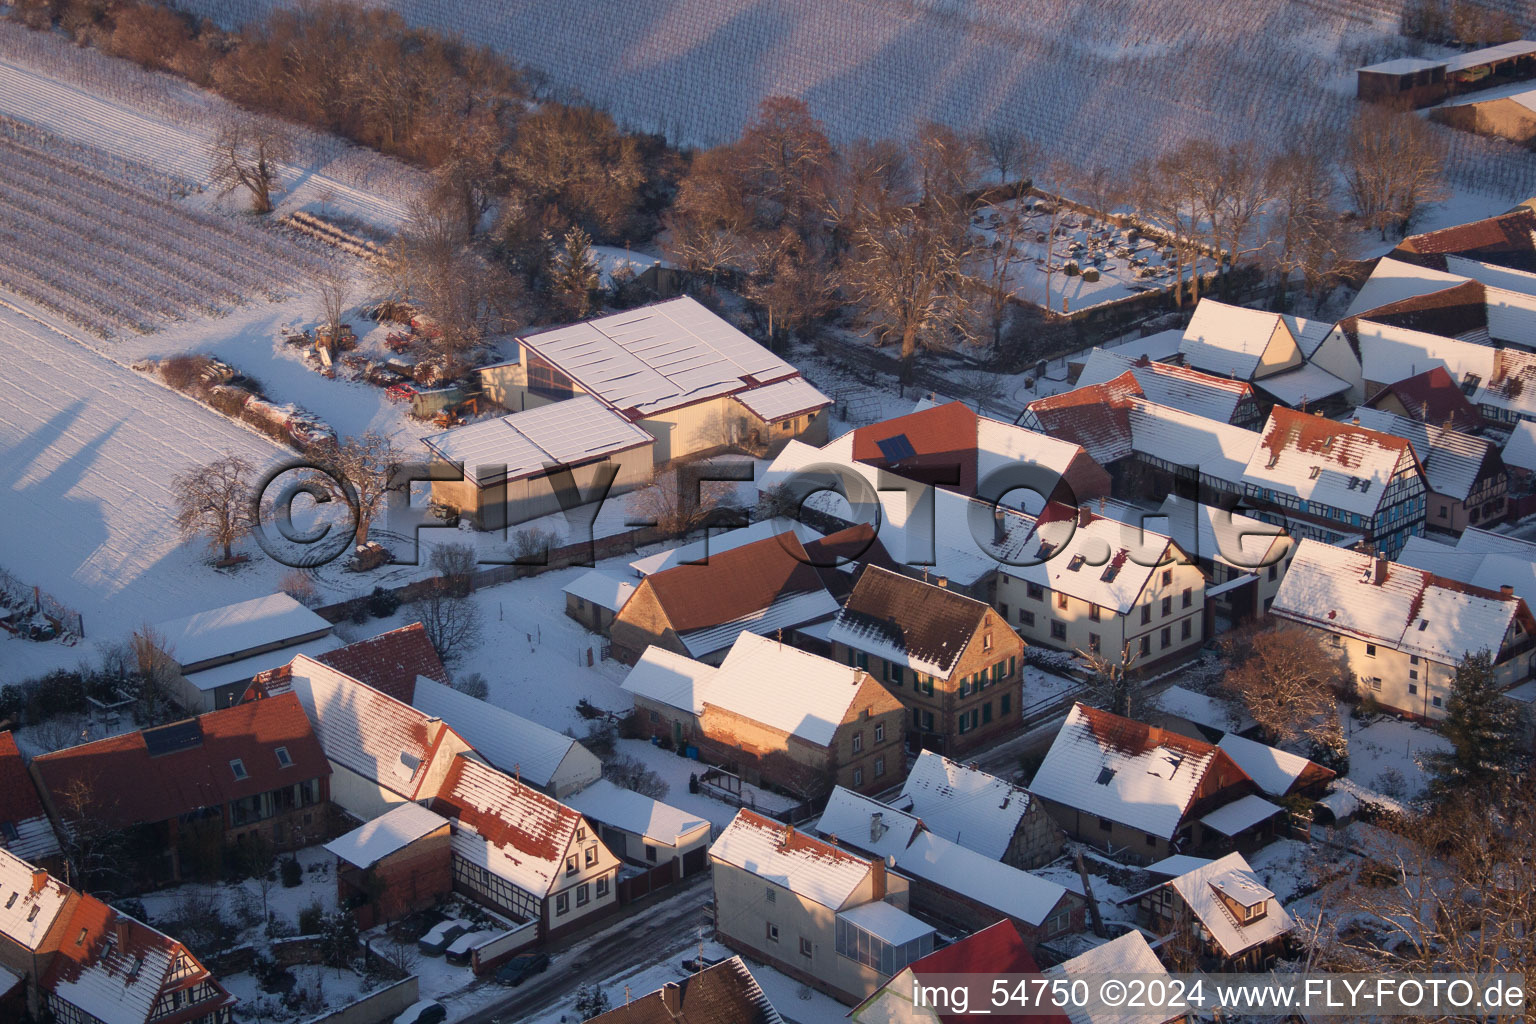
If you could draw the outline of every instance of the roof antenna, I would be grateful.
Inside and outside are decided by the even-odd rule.
[[[520,774],[520,762],[514,764],[514,778],[519,784],[521,783]]]

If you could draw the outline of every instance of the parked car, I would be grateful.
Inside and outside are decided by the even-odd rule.
[[[463,920],[450,919],[438,923],[418,940],[418,948],[421,953],[428,956],[438,956],[444,954],[449,945],[465,933],[471,930],[471,925]]]
[[[445,954],[448,962],[456,964],[466,964],[471,960],[472,948],[500,933],[490,930],[464,932],[448,946]]]
[[[411,1005],[394,1018],[394,1024],[440,1024],[447,1018],[447,1010],[442,1004],[431,1000],[423,1000]]]
[[[532,977],[545,971],[550,963],[550,957],[542,952],[517,954],[498,969],[496,977],[497,984],[517,986]]]

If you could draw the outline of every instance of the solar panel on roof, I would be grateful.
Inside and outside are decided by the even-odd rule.
[[[150,756],[158,756],[194,748],[201,745],[202,737],[200,723],[196,718],[185,721],[145,730],[142,733],[146,748]]]
[[[890,462],[895,462],[914,457],[916,453],[915,448],[905,433],[875,442],[886,460]]]

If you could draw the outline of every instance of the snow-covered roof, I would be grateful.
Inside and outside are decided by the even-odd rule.
[[[923,825],[918,818],[889,805],[840,786],[835,786],[820,817],[811,827],[822,836],[881,858],[894,857],[904,850]]]
[[[867,567],[828,631],[828,639],[946,681],[960,658],[986,620],[989,605],[958,593],[878,566]]]
[[[1064,886],[1003,863],[927,831],[918,834],[907,848],[897,855],[896,868],[902,873],[943,888],[1033,926],[1044,924],[1069,891]]]
[[[1004,857],[1023,817],[1029,809],[1031,798],[1027,791],[988,773],[961,764],[932,751],[924,751],[918,757],[903,785],[902,795],[911,801],[910,813],[920,818],[927,829],[953,842],[999,861]]]
[[[331,624],[287,594],[278,593],[207,610],[156,624],[152,629],[161,639],[162,649],[184,668],[190,668],[208,660],[240,654],[258,647],[292,642],[315,633],[329,632]]]
[[[832,743],[838,725],[844,721],[867,682],[874,685],[866,672],[751,633],[741,633],[704,691],[705,714],[710,705],[824,747]]]
[[[382,859],[407,847],[418,840],[449,824],[447,819],[414,802],[407,802],[398,805],[382,815],[335,839],[323,848],[357,868],[367,869]]]
[[[1353,414],[1353,418],[1366,428],[1404,438],[1410,442],[1424,470],[1430,491],[1465,502],[1473,491],[1492,445],[1487,441],[1471,435],[1375,409],[1360,406]]]
[[[899,946],[935,932],[933,927],[892,905],[882,901],[874,901],[839,912],[838,917],[868,933],[894,946]]]
[[[1233,957],[1252,947],[1284,934],[1293,928],[1292,920],[1271,891],[1261,883],[1246,860],[1238,853],[1232,853],[1169,881],[1226,956]],[[1245,907],[1263,899],[1269,904],[1265,916],[1246,924],[1239,924],[1218,895],[1219,891]]]
[[[589,250],[592,264],[599,271],[602,288],[613,288],[615,274],[623,270],[637,277],[654,267],[666,265],[660,257],[633,252],[629,249],[614,246],[592,245]]]
[[[819,410],[830,405],[832,401],[801,376],[788,379],[754,388],[734,395],[735,399],[760,419],[770,423]]]
[[[1211,862],[1211,858],[1204,858],[1181,854],[1175,854],[1149,865],[1144,869],[1149,873],[1169,877],[1181,875]]]
[[[1205,773],[1225,755],[1212,745],[1078,704],[1068,714],[1029,788],[1038,797],[1092,813],[1160,837],[1170,838],[1176,833]]]
[[[1427,658],[1441,664],[1458,664],[1466,653],[1488,648],[1497,657],[1513,618],[1525,608],[1519,598],[1448,579],[1399,562],[1387,562],[1384,580],[1376,584],[1374,556],[1307,540],[1299,544],[1271,608],[1273,615]]]
[[[1522,420],[1515,424],[1502,453],[1502,459],[1507,466],[1528,471],[1536,471],[1536,421]]]
[[[1476,529],[1468,529],[1454,546],[1419,537],[1410,537],[1398,557],[1399,562],[1451,580],[1456,580],[1493,592],[1507,585],[1530,606],[1536,599],[1536,550],[1529,543]]]
[[[1521,39],[1498,44],[1455,55],[1444,62],[1448,73],[1452,73],[1501,60],[1536,54],[1536,41]]]
[[[291,664],[291,688],[303,705],[328,760],[409,799],[414,799],[433,753],[434,731],[429,715],[308,657],[299,655]]]
[[[727,395],[798,375],[796,369],[688,296],[520,337],[520,345],[551,363],[586,391],[632,420],[712,397]]]
[[[1438,67],[1443,67],[1447,62],[1443,60],[1434,60],[1425,58],[1401,57],[1358,68],[1357,71],[1362,72],[1395,75],[1407,74]]]
[[[1236,484],[1262,438],[1258,432],[1170,407],[1132,398],[1127,410],[1133,452],[1175,465],[1193,467],[1203,476]]]
[[[1389,256],[1380,259],[1367,280],[1346,311],[1346,317],[1353,317],[1406,299],[1439,291],[1465,282],[1469,278],[1396,259]]]
[[[534,787],[549,788],[561,775],[564,781],[576,785],[600,778],[601,762],[576,740],[530,719],[421,676],[416,681],[414,704],[419,710],[444,722],[467,742],[488,762],[502,771],[516,774]]]
[[[191,685],[204,692],[215,690],[222,686],[249,680],[260,674],[287,664],[296,656],[303,655],[316,658],[345,646],[345,642],[332,633],[314,640],[258,654],[198,671],[186,673],[184,677]]]
[[[635,583],[619,579],[600,570],[594,569],[583,574],[562,589],[564,593],[575,596],[600,607],[617,612],[634,592]]]
[[[1126,372],[1132,373],[1148,401],[1221,422],[1231,422],[1240,403],[1252,394],[1252,387],[1245,381],[1207,374],[1191,367],[1131,358],[1119,349],[1094,348],[1076,382],[1078,386],[1104,383]]]
[[[456,819],[452,840],[452,851],[471,865],[482,867],[539,897],[549,893],[562,877],[564,857],[582,820],[581,814],[511,777],[462,754],[455,758],[434,808]]]
[[[1178,556],[1167,536],[1089,513],[1083,523],[1079,510],[1053,503],[1037,522],[1031,544],[1021,553],[1018,562],[1028,559],[1035,564],[1001,565],[998,570],[1007,574],[1125,615],[1134,605],[1155,572],[1168,560]]]
[[[1247,380],[1253,377],[1277,329],[1290,338],[1290,331],[1276,313],[1250,309],[1204,298],[1200,301],[1185,331],[1180,350],[1188,364],[1202,370]]]
[[[61,882],[6,849],[0,849],[0,935],[28,950],[36,950],[66,905],[72,890]]]
[[[670,846],[680,845],[700,831],[711,827],[708,820],[634,791],[620,787],[605,779],[599,779],[586,788],[566,798],[566,804],[594,821]]]
[[[1163,712],[1212,729],[1241,732],[1257,724],[1244,712],[1214,697],[1174,685],[1151,697],[1153,705]]]
[[[1347,391],[1352,385],[1311,362],[1255,381],[1255,385],[1281,402],[1293,406],[1303,406]]]
[[[765,607],[712,626],[678,633],[679,640],[695,657],[703,657],[721,649],[738,637],[748,635],[765,636],[835,614],[839,607],[837,600],[824,590],[784,595]]]
[[[4,996],[17,986],[22,980],[20,976],[0,965],[0,997]]]
[[[1245,485],[1295,497],[1299,500],[1368,517],[1374,516],[1392,479],[1407,460],[1414,459],[1410,443],[1403,438],[1275,406],[1262,433],[1262,438],[1242,475]]]
[[[1356,322],[1356,333],[1361,359],[1363,379],[1386,385],[1424,373],[1438,366],[1443,368],[1459,386],[1471,374],[1485,382],[1494,375],[1497,350],[1487,346],[1363,319]]]
[[[851,899],[870,873],[870,861],[746,809],[741,809],[709,849],[713,860],[739,868],[831,909],[839,910]]]
[[[643,577],[685,564],[704,561],[715,555],[776,536],[788,529],[792,529],[803,544],[824,536],[812,527],[796,522],[787,525],[769,518],[743,526],[709,533],[707,537],[631,561],[629,565],[637,575]]]
[[[443,459],[462,467],[466,475],[482,485],[506,479],[515,480],[542,475],[554,466],[573,466],[655,442],[653,436],[589,395],[578,396],[469,425],[424,438],[424,443]],[[479,468],[505,465],[505,475],[480,476]]]
[[[1164,531],[1189,555],[1200,560],[1207,559],[1243,571],[1250,571],[1264,566],[1281,549],[1288,535],[1284,527],[1170,494],[1166,496],[1158,514],[1162,519]]]
[[[1489,263],[1467,256],[1447,252],[1445,256],[1447,271],[1498,288],[1536,296],[1536,273],[1526,270]],[[1520,95],[1536,103],[1536,95],[1528,87]],[[1470,94],[1473,98],[1487,94],[1496,90],[1488,90]]]
[[[1048,977],[1100,979],[1106,977],[1127,978],[1139,976],[1166,976],[1166,970],[1141,932],[1133,929],[1060,964],[1046,969],[1041,973]],[[1070,1024],[1161,1024],[1172,1019],[1184,1019],[1182,1014],[1165,1011],[1142,1011],[1134,1009],[1093,1009],[1068,1007],[1065,1012]]]
[[[1285,796],[1310,768],[1319,777],[1333,774],[1304,757],[1252,740],[1228,733],[1217,743],[1255,782],[1261,790],[1273,796]]]
[[[1203,825],[1229,837],[1238,835],[1244,831],[1257,825],[1282,812],[1282,808],[1257,795],[1249,794],[1222,806],[1202,816],[1200,820]]]
[[[653,645],[648,647],[627,674],[622,686],[634,696],[644,698],[695,715],[702,714],[708,686],[718,670],[714,667]]]
[[[987,480],[989,475],[1002,467],[1019,464],[1038,465],[1060,474],[1066,474],[1073,460],[1084,451],[1079,445],[1033,430],[987,417],[977,417],[976,455],[978,484]]]

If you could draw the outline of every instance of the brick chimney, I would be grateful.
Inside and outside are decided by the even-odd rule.
[[[948,580],[947,576],[941,576],[936,577],[936,585],[941,588],[948,588]]]
[[[1512,585],[1508,584],[1501,584],[1499,589],[1502,596],[1510,597],[1514,595],[1514,589]]]
[[[667,982],[660,991],[663,1006],[674,1019],[681,1015],[681,987],[675,982]]]
[[[883,812],[871,812],[870,829],[870,837],[871,841],[878,841],[888,828],[882,823]]]
[[[876,902],[883,901],[887,891],[887,880],[886,865],[883,859],[877,858],[871,862],[872,900]]]
[[[1006,522],[1004,510],[1001,506],[996,506],[993,512],[993,544],[1002,544],[1006,537]]]
[[[32,884],[31,891],[34,893],[41,892],[47,883],[49,876],[47,870],[38,869],[34,869],[32,873]]]
[[[1082,505],[1078,507],[1077,522],[1078,528],[1084,528],[1090,525],[1092,514],[1087,505]]]
[[[113,933],[114,943],[114,948],[120,951],[125,950],[128,944],[129,933],[128,920],[120,914],[114,917]]]
[[[1379,586],[1383,584],[1387,578],[1389,561],[1384,557],[1379,555],[1375,557],[1373,565],[1372,584]]]

